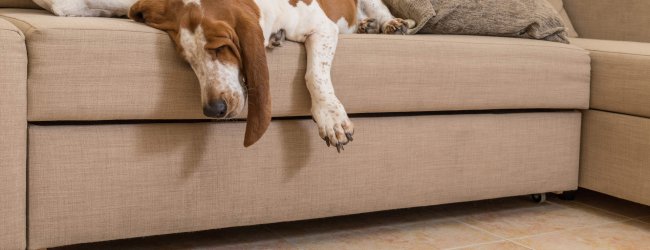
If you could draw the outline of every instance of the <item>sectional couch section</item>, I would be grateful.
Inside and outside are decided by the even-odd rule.
[[[25,239],[26,223],[26,172],[27,122],[26,118],[27,108],[26,95],[27,83],[27,52],[25,46],[25,38],[20,30],[7,21],[0,19],[0,248],[7,249],[24,249],[26,245]]]

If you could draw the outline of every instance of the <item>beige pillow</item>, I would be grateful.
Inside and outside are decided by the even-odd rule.
[[[573,37],[574,38],[578,37],[578,35],[572,24],[572,23],[563,5],[563,0],[548,0],[558,12],[562,18],[567,32],[569,37]]]
[[[40,9],[40,7],[34,3],[33,2],[32,0],[0,0],[0,8],[23,8]]]
[[[466,35],[480,35],[510,37],[526,38],[568,43],[566,28],[560,15],[550,3],[544,0],[382,0],[389,7],[394,15],[407,19],[414,20],[417,26],[409,31],[409,34],[443,34]],[[435,10],[435,14],[431,17],[433,10]]]

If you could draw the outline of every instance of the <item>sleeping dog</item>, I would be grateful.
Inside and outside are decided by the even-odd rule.
[[[320,136],[328,146],[334,145],[339,153],[345,144],[353,141],[354,126],[347,114],[344,107],[335,94],[330,73],[337,45],[339,33],[368,33],[405,34],[409,27],[415,26],[413,22],[395,18],[380,0],[140,0],[34,0],[38,4],[59,16],[128,16],[134,20],[167,32],[174,42],[178,51],[192,67],[199,80],[204,115],[215,118],[231,118],[242,112],[247,100],[248,114],[244,145],[248,148],[260,139],[271,122],[271,103],[269,89],[269,76],[265,49],[280,46],[283,39],[304,43],[307,51],[307,72],[305,78],[312,102],[311,111],[318,128]]]

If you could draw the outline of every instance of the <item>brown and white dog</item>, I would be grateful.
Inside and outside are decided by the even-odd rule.
[[[311,96],[313,117],[318,126],[320,136],[328,145],[334,145],[339,152],[345,145],[353,140],[354,126],[347,114],[344,107],[335,94],[330,73],[337,45],[339,33],[371,33],[404,34],[413,23],[394,17],[380,0],[140,0],[34,0],[41,6],[60,16],[128,16],[137,21],[167,32],[175,43],[178,51],[191,65],[199,79],[204,115],[215,118],[231,118],[242,112],[247,99],[248,103],[247,125],[244,146],[250,146],[260,139],[271,122],[271,103],[269,89],[269,77],[265,48],[277,46],[281,39],[304,43],[307,51],[307,64],[306,83]]]

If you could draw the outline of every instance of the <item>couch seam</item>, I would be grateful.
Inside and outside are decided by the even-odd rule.
[[[150,34],[163,35],[167,35],[166,33],[154,32],[137,31],[127,30],[122,30],[102,29],[75,29],[55,28],[49,28],[41,29],[35,28],[36,30],[43,31],[54,30],[59,31],[63,30],[64,31],[103,31],[112,32],[110,31],[123,32],[135,33]]]
[[[638,54],[623,52],[605,51],[601,50],[587,49],[585,49],[591,52],[597,52],[607,54],[611,54],[626,55],[637,56],[646,57],[650,57],[650,55],[648,54]]]
[[[20,37],[24,38],[23,34],[19,31],[11,29],[8,29],[0,28],[0,31],[7,31],[12,32],[18,34]]]
[[[30,23],[25,21],[24,20],[9,16],[5,15],[0,15],[1,17],[5,17],[25,24],[29,26],[30,28],[24,33],[28,33],[34,30],[40,31],[55,30],[59,31],[61,30],[92,31],[104,31],[111,32],[109,31],[126,32],[139,33],[148,34],[167,35],[166,33],[158,32],[137,31],[129,30],[123,30],[115,29],[117,30],[107,29],[77,29],[55,28],[43,28],[45,29],[38,28]]]
[[[557,46],[535,45],[520,44],[504,43],[503,44],[499,43],[470,42],[462,41],[436,41],[421,39],[397,39],[385,37],[381,38],[363,37],[351,38],[343,36],[339,36],[339,40],[380,40],[384,41],[387,40],[396,41],[419,42],[449,43],[468,44],[490,45],[511,46],[537,47],[544,48],[551,48],[564,49],[576,51],[585,51],[585,49],[579,48],[572,48]],[[22,20],[11,17],[8,17],[13,19],[27,24],[31,27],[30,30],[35,29],[40,31],[49,30],[68,30],[91,31],[108,31],[127,32],[149,34],[165,35],[164,33],[156,32],[135,31],[125,30],[94,29],[70,29],[56,28],[38,29],[29,23]],[[513,38],[516,39],[524,39],[522,38]],[[534,40],[532,39],[526,39],[529,40]]]
[[[632,118],[645,119],[649,119],[650,117],[644,115],[638,114],[634,114],[618,111],[613,111],[595,107],[591,107],[587,110],[590,111],[595,111],[603,113],[606,113],[618,115],[625,116]]]
[[[31,24],[23,20],[18,19],[13,17],[4,15],[0,15],[0,17],[11,19],[22,23],[27,25],[28,27],[29,25],[29,29],[23,32],[24,36],[26,37],[31,31],[35,29],[35,27]]]
[[[524,44],[499,43],[472,42],[460,41],[440,41],[421,39],[399,39],[387,38],[383,39],[373,38],[355,38],[341,37],[340,40],[353,40],[357,39],[362,40],[390,40],[397,41],[420,42],[424,42],[447,43],[453,43],[468,44],[491,45],[517,46],[533,47],[548,48],[553,48],[570,50],[577,51],[588,51],[585,49],[581,48],[576,45],[572,45],[576,47],[576,48],[563,47],[559,46],[532,45]],[[516,38],[512,39],[518,39],[533,40],[535,39]],[[447,36],[445,35],[439,35],[442,36]],[[540,39],[536,41],[541,41]]]

